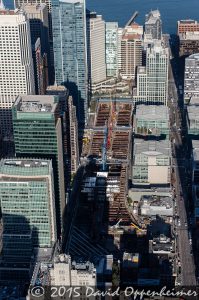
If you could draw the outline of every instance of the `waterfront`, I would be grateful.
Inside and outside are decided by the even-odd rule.
[[[159,9],[161,13],[163,22],[163,28],[164,32],[172,33],[176,33],[176,24],[177,20],[182,19],[199,19],[199,0],[143,0],[86,0],[87,4],[87,8],[91,10],[95,10],[98,14],[102,14],[106,21],[118,21],[120,26],[124,26],[133,13],[134,11],[138,11],[139,15],[136,20],[137,22],[142,24],[144,21],[145,14],[152,9]]]

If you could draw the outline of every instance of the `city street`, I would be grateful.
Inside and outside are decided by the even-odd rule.
[[[171,99],[169,102],[170,119],[171,133],[172,148],[173,156],[172,160],[173,164],[174,176],[175,179],[173,183],[175,194],[174,192],[177,209],[175,227],[176,225],[177,245],[177,249],[179,257],[176,257],[179,263],[178,282],[180,285],[187,286],[196,286],[195,267],[192,251],[192,246],[190,245],[188,231],[188,224],[186,208],[187,204],[187,192],[185,183],[187,166],[187,158],[185,153],[186,144],[184,145],[182,141],[181,131],[182,127],[182,123],[180,111],[179,106],[179,100],[178,93],[173,75],[173,73],[170,64],[169,73],[169,99]]]

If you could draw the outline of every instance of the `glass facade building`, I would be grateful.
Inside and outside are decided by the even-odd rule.
[[[65,194],[64,169],[63,138],[63,126],[62,117],[64,112],[61,109],[61,105],[59,96],[40,96],[19,96],[16,100],[13,106],[13,122],[14,138],[16,157],[26,157],[47,159],[51,159],[54,173],[54,184],[56,208],[57,220],[57,229],[59,234],[61,233],[63,225],[63,217],[66,205]]]
[[[15,159],[6,159],[1,161],[0,166],[0,195],[4,233],[3,234],[3,248],[7,255],[14,256],[14,253],[18,256],[24,252],[26,248],[30,250],[30,233],[32,240],[32,245],[35,247],[52,247],[56,241],[55,203],[54,194],[53,175],[52,162],[48,160]],[[15,244],[15,249],[13,248],[12,244]]]
[[[87,116],[87,74],[86,29],[86,21],[85,0],[52,0],[52,19],[54,56],[55,76],[55,80],[58,85],[63,84],[68,87],[78,109],[78,120],[83,123]]]
[[[106,61],[107,77],[117,77],[118,73],[118,23],[116,22],[106,22]]]

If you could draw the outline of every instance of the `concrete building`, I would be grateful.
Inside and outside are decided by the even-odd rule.
[[[168,237],[162,234],[159,234],[161,235],[152,239],[152,253],[155,254],[163,255],[167,255],[171,254],[171,253],[174,249],[173,244],[171,238]]]
[[[53,176],[52,162],[48,160],[16,159],[3,159],[0,163],[0,194],[3,225],[3,240],[8,242],[3,244],[3,251],[9,252],[9,255],[13,257],[21,252],[21,260],[26,253],[25,246],[27,244],[21,242],[21,249],[16,246],[20,244],[20,238],[19,233],[23,234],[23,230],[29,225],[33,247],[53,247],[57,239],[56,226],[54,185]],[[12,246],[16,237],[18,243],[16,243],[14,249]]]
[[[68,100],[69,119],[70,138],[70,168],[71,174],[75,174],[77,172],[79,164],[79,153],[78,134],[78,127],[76,113],[76,109],[74,105],[73,104],[73,100],[71,96],[70,96]]]
[[[199,31],[199,23],[197,21],[191,20],[179,20],[177,23],[177,33],[178,35],[184,33],[189,32],[193,32],[191,33]]]
[[[32,49],[34,67],[35,83],[35,88],[36,94],[44,94],[45,90],[48,85],[48,66],[50,63],[50,55],[49,32],[48,9],[45,4],[24,4],[21,9],[24,11],[28,19],[29,18]]]
[[[42,3],[43,4],[24,4],[21,8],[25,13],[27,17],[29,20],[30,26],[31,40],[31,44],[34,45],[39,37],[41,42],[42,53],[48,53],[49,43],[49,30],[48,13],[48,9],[46,5]]]
[[[161,40],[162,36],[162,23],[161,16],[159,10],[156,10],[152,11],[147,14],[146,13],[145,22],[145,39],[150,40]]]
[[[53,44],[54,50],[55,76],[56,85],[64,84],[70,90],[77,108],[77,116],[79,122],[84,123],[87,118],[88,101],[87,96],[87,52],[86,29],[86,21],[85,0],[68,0],[62,1],[57,0],[52,3]]]
[[[188,56],[197,53],[199,53],[199,31],[195,32],[188,32],[179,34],[179,55],[182,56]]]
[[[142,41],[143,27],[135,23],[133,24],[125,27],[122,37],[121,42],[121,68],[120,73],[123,79],[128,79],[130,80],[135,78],[137,67],[142,65]]]
[[[196,225],[198,226],[199,224],[199,141],[197,140],[192,140],[192,157],[191,155],[192,163],[192,191],[194,203],[194,220]]]
[[[168,186],[170,183],[170,176],[171,154],[171,146],[169,140],[162,140],[158,141],[150,140],[146,141],[141,139],[134,139],[133,161],[132,172],[132,181],[133,185],[159,185]]]
[[[48,68],[49,70],[49,78],[50,84],[54,84],[54,60],[53,47],[53,43],[52,24],[52,14],[51,16],[52,1],[50,0],[14,0],[14,3],[16,8],[20,8],[25,5],[27,4],[30,5],[46,5],[48,10],[48,25],[49,34],[48,32],[49,40],[49,58],[48,56],[49,62]]]
[[[198,105],[188,105],[186,109],[187,109],[187,114],[186,118],[187,122],[188,133],[191,138],[193,138],[197,139],[199,134],[199,102]]]
[[[146,67],[138,67],[137,74],[137,85],[135,89],[134,87],[133,94],[133,99],[135,104],[140,104],[138,103],[147,104],[160,104],[167,105],[168,95],[168,73],[169,55],[168,48],[163,47],[160,42],[159,42],[147,48],[146,55]]]
[[[199,53],[198,53],[190,56],[185,59],[185,67],[184,86],[184,102],[185,104],[189,103],[190,100],[192,96],[199,96]]]
[[[96,269],[92,263],[88,262],[80,262],[72,261],[70,256],[65,254],[62,254],[55,256],[53,262],[44,262],[38,263],[35,267],[31,281],[31,286],[35,286],[39,280],[41,286],[62,286],[67,288],[74,287],[80,287],[76,291],[80,294],[78,299],[86,299],[86,296],[81,294],[81,287],[83,292],[86,287],[96,287],[97,281]],[[72,295],[71,299],[77,298],[75,291]],[[95,297],[88,297],[92,299],[95,299]]]
[[[167,196],[144,196],[141,198],[140,205],[140,212],[141,216],[148,216],[150,217],[158,215],[161,216],[173,216],[174,210],[173,205],[173,201],[171,197]]]
[[[30,29],[28,20],[24,13],[20,11],[4,10],[0,10],[0,55],[1,59],[0,68],[0,121],[1,130],[3,135],[9,135],[12,128],[11,109],[16,97],[20,94],[34,94],[35,92],[34,76],[32,55],[31,48]]]
[[[116,22],[106,22],[106,66],[106,73],[107,77],[117,77],[118,73],[118,23]]]
[[[121,70],[121,43],[123,34],[124,28],[118,28],[118,41],[117,39],[118,47],[118,60],[117,58],[118,64],[118,72],[122,71]]]
[[[134,132],[139,135],[143,135],[145,136],[149,135],[156,136],[161,136],[168,137],[169,135],[170,126],[169,119],[169,111],[168,107],[162,105],[158,106],[152,105],[149,106],[145,105],[137,105],[136,109],[136,113],[134,117]]]
[[[40,39],[39,37],[34,45],[32,45],[32,51],[34,68],[35,86],[35,90],[36,94],[43,95],[45,94],[48,83],[49,76],[48,71],[48,60],[47,53],[44,52],[42,55],[42,52]]]
[[[130,80],[135,78],[136,72],[137,67],[142,65],[142,38],[140,35],[134,34],[129,34],[127,33],[123,35],[121,43],[121,72],[120,72],[123,79],[128,79]]]
[[[106,80],[106,65],[105,56],[106,58],[105,49],[105,21],[103,20],[101,15],[97,15],[95,12],[91,12],[87,11],[87,48],[88,54],[87,52],[88,62],[88,79],[92,89],[92,84],[98,83],[102,81]]]
[[[65,113],[61,105],[62,104],[58,96],[34,96],[31,95],[27,96],[18,96],[13,106],[13,116],[14,138],[16,157],[27,157],[47,159],[52,159],[54,175],[55,204],[56,210],[57,229],[60,237],[60,232],[63,231],[63,218],[66,204],[65,195],[64,165],[63,146],[63,133],[62,128],[64,125],[61,116]]]

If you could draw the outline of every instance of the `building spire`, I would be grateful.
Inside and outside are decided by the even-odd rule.
[[[5,10],[5,7],[3,1],[4,0],[0,0],[0,10]]]

